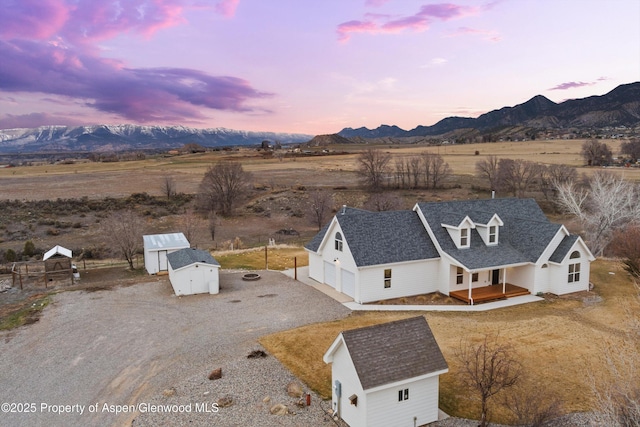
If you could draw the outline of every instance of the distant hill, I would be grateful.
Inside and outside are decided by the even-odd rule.
[[[306,146],[313,147],[333,145],[340,144],[353,144],[353,141],[342,136],[335,134],[328,135],[318,135],[316,136],[305,144]]]
[[[195,144],[210,147],[259,145],[263,140],[278,141],[284,144],[305,142],[310,140],[314,135],[265,132],[240,131],[222,128],[199,129],[180,126],[142,126],[130,125],[104,125],[73,127],[63,126],[46,126],[28,129],[12,129],[0,130],[0,153],[67,152],[91,152],[122,151],[148,149],[174,149],[189,144]]]
[[[397,137],[435,136],[465,129],[473,129],[482,132],[509,126],[523,126],[535,129],[564,128],[598,128],[618,126],[626,126],[631,127],[640,125],[640,81],[619,86],[604,95],[564,101],[560,103],[556,103],[541,95],[537,95],[524,103],[511,107],[506,107],[483,114],[476,118],[456,117],[448,117],[431,126],[420,126],[408,131],[395,126],[383,125],[375,129],[361,128],[345,128],[337,134],[346,138],[360,137],[368,138]]]

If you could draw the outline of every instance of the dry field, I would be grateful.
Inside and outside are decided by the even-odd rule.
[[[422,314],[428,321],[449,365],[449,373],[441,377],[441,408],[453,415],[478,419],[477,402],[468,399],[470,392],[456,384],[459,366],[453,353],[462,341],[479,342],[485,334],[497,335],[502,342],[511,343],[528,376],[529,384],[533,383],[550,396],[557,396],[566,412],[588,411],[593,408],[592,381],[609,383],[625,380],[611,375],[604,367],[604,354],[622,349],[629,326],[630,313],[637,313],[640,306],[637,295],[628,277],[616,262],[599,260],[592,265],[592,280],[595,284],[594,292],[557,298],[550,295],[545,301],[486,312],[467,313],[463,312],[431,312],[427,313],[387,312],[359,312],[341,320],[307,326],[263,337],[261,342],[269,352],[275,355],[297,376],[323,396],[329,397],[331,393],[330,367],[322,363],[322,356],[340,331]],[[508,422],[508,415],[502,410],[495,410],[493,422]],[[497,399],[492,408],[500,406]]]

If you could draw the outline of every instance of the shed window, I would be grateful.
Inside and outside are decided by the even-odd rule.
[[[392,276],[391,269],[385,269],[384,272],[384,288],[390,288],[391,286],[391,278]]]
[[[464,278],[463,274],[463,270],[461,267],[457,267],[456,278],[456,284],[459,285],[463,284]]]
[[[336,232],[335,237],[335,250],[341,251],[342,253],[343,249],[343,243],[342,236],[340,232]]]
[[[569,265],[568,280],[569,283],[578,282],[580,279],[580,263],[577,263]]]
[[[464,228],[460,230],[460,245],[461,247],[465,247],[469,246],[468,241],[468,234],[469,230],[468,228]]]
[[[398,400],[399,402],[408,400],[409,398],[409,389],[407,388],[398,391]]]

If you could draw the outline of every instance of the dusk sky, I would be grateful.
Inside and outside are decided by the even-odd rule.
[[[335,133],[346,127],[397,125],[404,129],[433,124],[448,116],[474,117],[497,108],[519,104],[540,93],[555,102],[605,93],[622,84],[640,81],[640,0],[520,0],[433,2],[417,0],[0,0],[0,129],[49,125],[126,124],[177,125],[316,134]]]

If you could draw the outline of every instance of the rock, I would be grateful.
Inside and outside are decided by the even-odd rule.
[[[247,355],[247,358],[263,358],[267,356],[267,355],[264,351],[260,350],[255,350],[253,351]]]
[[[212,370],[208,377],[210,379],[208,380],[213,380],[220,379],[222,376],[222,369],[220,368],[219,368]]]
[[[233,400],[231,396],[226,396],[219,398],[217,401],[217,406],[220,408],[222,408],[230,406],[233,404]]]
[[[302,397],[303,393],[303,391],[301,385],[299,384],[294,381],[295,382],[290,382],[287,386],[287,392],[289,396],[293,397],[298,398]]]
[[[176,389],[172,387],[168,389],[165,389],[163,392],[163,396],[166,397],[170,397],[175,395],[176,393]]]
[[[263,403],[267,403],[270,402],[271,399],[270,396],[266,396],[263,400]]]
[[[288,414],[288,409],[285,405],[281,404],[275,404],[277,405],[273,405],[270,409],[270,413],[273,415],[284,415]]]
[[[203,396],[206,396],[210,394],[210,391],[205,391],[203,394]]]

